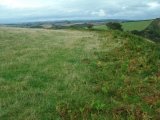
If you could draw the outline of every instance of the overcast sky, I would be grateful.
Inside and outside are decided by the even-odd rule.
[[[63,20],[88,19],[132,19],[136,20],[143,19],[148,19],[159,18],[160,16],[160,0],[0,0],[0,23],[20,22],[41,21]]]

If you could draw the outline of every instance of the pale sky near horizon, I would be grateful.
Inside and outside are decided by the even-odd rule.
[[[132,20],[149,19],[160,18],[160,0],[110,0],[112,1],[106,0],[0,0],[0,23],[24,22],[38,21],[42,21],[63,20],[70,20],[91,19],[125,19]]]

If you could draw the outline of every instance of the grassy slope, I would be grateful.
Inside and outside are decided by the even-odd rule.
[[[144,30],[141,32],[141,35],[157,43],[160,43],[160,18],[158,18],[154,20],[150,25],[151,26],[149,26]]]
[[[144,39],[130,34],[128,33],[114,32],[112,33],[114,40],[119,39],[123,39],[126,41],[123,46],[116,48],[109,52],[102,52],[98,53],[99,59],[97,67],[93,67],[93,71],[94,81],[93,81],[97,87],[95,89],[95,93],[106,97],[105,102],[100,102],[108,106],[102,110],[108,114],[108,110],[111,110],[111,118],[118,119],[122,118],[129,119],[156,119],[160,119],[160,113],[159,109],[160,103],[160,74],[160,48],[154,44],[144,40]],[[108,36],[107,32],[105,36]]]
[[[137,37],[132,37],[132,35],[127,35],[117,32],[105,32],[100,33],[81,31],[59,30],[42,30],[24,29],[4,28],[0,28],[0,52],[1,56],[0,61],[0,119],[6,120],[11,119],[32,119],[36,120],[43,119],[58,119],[62,118],[67,119],[98,119],[111,118],[115,119],[122,118],[147,118],[152,117],[157,118],[159,113],[158,105],[160,105],[159,96],[158,66],[158,63],[156,57],[158,52],[155,45],[151,43],[145,42],[141,39]]]
[[[124,30],[125,31],[131,31],[136,30],[140,31],[145,29],[146,28],[151,24],[152,20],[147,20],[149,21],[145,21],[131,22],[121,23],[122,27]],[[99,26],[94,26],[95,30],[96,29],[108,30],[108,29],[106,25],[101,25]]]

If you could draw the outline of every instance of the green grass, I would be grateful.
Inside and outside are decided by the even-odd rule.
[[[131,31],[136,30],[141,31],[148,27],[152,22],[154,20],[147,20],[149,21],[144,21],[130,22],[121,23],[122,27],[124,31]],[[99,25],[92,27],[95,29],[108,30],[107,26],[105,25]]]
[[[106,105],[102,111],[108,113],[108,110],[111,110],[112,118],[117,119],[146,119],[159,119],[160,91],[160,84],[159,86],[160,80],[160,73],[159,69],[160,63],[160,55],[159,50],[160,52],[160,47],[154,44],[144,40],[145,39],[135,36],[128,33],[122,33],[117,31],[112,33],[114,39],[125,39],[126,41],[123,46],[115,48],[112,52],[102,52],[98,53],[99,59],[97,62],[97,66],[92,67],[92,75],[94,78],[94,80],[90,82],[93,83],[97,86],[94,90],[95,94],[100,94],[106,98],[98,100],[102,102],[100,103]],[[106,38],[108,35],[106,33]]]
[[[149,119],[150,117],[158,119],[160,102],[159,97],[160,99],[159,91],[160,89],[158,77],[158,60],[159,50],[157,46],[138,37],[129,34],[116,31],[105,32],[66,30],[51,30],[29,29],[7,28],[0,28],[0,111],[0,119],[5,120],[33,120],[48,120],[53,119],[57,120],[86,119],[94,119],[98,120],[111,119]]]
[[[105,25],[99,25],[95,26],[92,28],[97,29],[100,30],[98,29],[105,30],[109,30],[107,26]]]
[[[148,27],[153,21],[154,20],[149,20],[147,21],[141,21],[133,22],[129,22],[123,23],[121,24],[123,29],[125,30],[123,31],[131,31],[136,30],[141,31]]]
[[[6,120],[11,119],[48,119],[52,118],[57,119],[60,117],[56,114],[56,104],[66,101],[81,101],[91,99],[89,90],[93,87],[89,84],[85,84],[90,78],[89,74],[90,70],[84,63],[95,57],[93,53],[100,50],[102,45],[98,38],[97,33],[63,30],[38,30],[26,29],[4,28],[0,28],[0,41],[1,45],[0,52],[1,55],[0,60],[0,101],[0,119]]]

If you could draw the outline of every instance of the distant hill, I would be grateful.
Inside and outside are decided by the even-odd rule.
[[[116,19],[102,19],[98,20],[69,20],[53,21],[47,21],[35,22],[19,23],[2,24],[0,24],[1,26],[14,27],[29,28],[47,28],[60,29],[71,28],[69,27],[74,28],[82,28],[87,27],[89,23],[91,23],[95,25],[102,25],[107,23],[108,22],[131,22],[134,20],[130,20]]]

